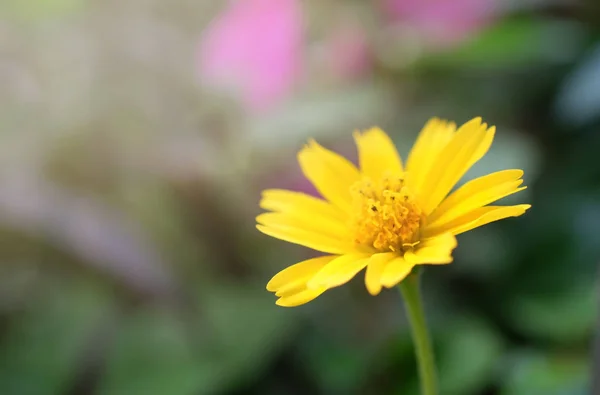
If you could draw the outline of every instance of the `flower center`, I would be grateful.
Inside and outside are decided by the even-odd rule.
[[[368,178],[357,182],[350,188],[353,199],[354,216],[352,220],[352,225],[354,232],[355,242],[360,245],[372,247],[382,252],[399,251],[413,246],[418,243],[419,230],[424,220],[424,215],[416,200],[405,185],[404,176],[393,176],[386,175],[380,181],[375,182]]]

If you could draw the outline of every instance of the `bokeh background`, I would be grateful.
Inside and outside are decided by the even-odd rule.
[[[350,285],[330,291],[306,306],[293,309],[278,308],[264,286],[274,273],[315,253],[259,234],[254,227],[261,188],[289,188],[315,193],[300,174],[294,154],[310,136],[355,160],[351,131],[377,125],[389,132],[405,156],[424,121],[435,115],[462,122],[479,115],[499,129],[491,152],[469,172],[467,179],[498,169],[523,168],[528,189],[506,202],[534,204],[525,216],[496,223],[460,236],[454,264],[425,271],[426,311],[433,330],[443,395],[576,395],[589,393],[594,375],[592,352],[598,309],[597,265],[600,258],[600,6],[596,0],[581,2],[565,0],[238,0],[1,0],[0,13],[0,395],[98,394],[102,395],[383,394],[418,394],[413,351],[399,293],[391,290],[370,298],[359,275]]]

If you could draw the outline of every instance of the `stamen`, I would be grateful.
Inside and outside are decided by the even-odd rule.
[[[424,216],[414,197],[406,186],[403,176],[393,176],[387,175],[377,182],[367,178],[356,183],[351,189],[355,212],[352,223],[355,233],[355,242],[360,245],[372,247],[383,252],[394,252],[412,248],[418,242],[419,230],[421,228]]]

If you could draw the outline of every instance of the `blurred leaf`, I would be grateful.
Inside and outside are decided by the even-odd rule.
[[[322,393],[338,393],[351,394],[356,392],[366,378],[369,371],[371,352],[362,344],[353,344],[333,339],[325,335],[311,337],[308,341],[303,342],[299,350],[300,363],[321,389]]]
[[[475,318],[465,318],[444,329],[442,337],[442,342],[438,364],[440,380],[440,393],[451,395],[458,395],[477,394],[490,381],[498,360],[504,348],[503,341],[499,334],[487,324]]]
[[[414,362],[414,348],[407,320],[402,310],[394,306],[393,313],[398,315],[398,322],[394,326],[393,331],[387,334],[387,338],[379,344],[375,343],[373,345],[376,349],[369,359],[367,371],[369,377],[365,385],[373,393],[387,393],[386,389],[392,389],[391,393],[396,393],[404,395],[415,393],[417,386],[417,368]],[[399,294],[396,303],[402,303]]]
[[[104,329],[111,313],[110,298],[103,292],[88,284],[82,284],[74,286],[64,284],[45,293],[28,309],[20,316],[11,321],[1,347],[0,360],[0,393],[7,395],[38,395],[64,394],[73,383],[81,369],[80,363],[87,358],[91,342],[95,340],[94,336],[101,335],[98,331]]]
[[[462,276],[470,278],[478,282],[484,281],[488,284],[492,283],[502,276],[509,276],[513,274],[510,271],[519,256],[519,252],[513,238],[510,237],[502,230],[508,225],[512,224],[503,224],[491,224],[481,228],[474,232],[468,232],[460,236],[459,246],[455,253],[455,258],[459,265],[453,265],[451,269]],[[519,219],[511,219],[511,221],[519,221]],[[524,203],[529,200],[523,199]]]
[[[477,394],[493,380],[498,360],[504,351],[505,345],[501,335],[488,324],[478,318],[463,315],[459,318],[452,319],[444,325],[434,336],[436,352],[440,393],[446,395],[462,395]],[[419,389],[418,377],[415,370],[414,376],[405,379],[397,385],[397,389],[394,393],[400,395],[419,395]],[[411,350],[414,354],[414,345]]]
[[[155,394],[184,395],[214,394],[226,389],[239,387],[265,367],[279,347],[286,334],[284,327],[292,321],[284,320],[285,313],[267,300],[269,295],[265,292],[251,292],[246,289],[224,287],[220,291],[216,290],[207,298],[201,301],[201,316],[189,316],[199,312],[186,312],[185,316],[164,310],[153,310],[143,311],[130,318],[118,337],[107,363],[108,368],[103,380],[99,394],[114,395],[151,395]]]
[[[544,198],[534,202],[529,219],[522,224],[521,235],[526,235],[522,255],[515,261],[511,273],[504,278],[501,287],[510,291],[497,299],[504,316],[511,326],[522,334],[556,342],[565,343],[581,341],[589,336],[595,320],[598,302],[596,298],[597,286],[594,281],[597,271],[597,263],[600,256],[600,247],[597,242],[599,208],[597,194],[581,193],[582,185],[567,183],[568,177],[558,172],[552,172],[552,180],[537,186],[537,193]]]
[[[549,289],[543,292],[513,295],[506,305],[508,319],[516,329],[527,335],[544,338],[557,342],[574,342],[588,338],[595,324],[598,310],[597,290],[593,283],[586,285],[576,282],[569,290]]]
[[[213,335],[211,342],[214,354],[204,356],[204,362],[218,369],[220,373],[219,379],[224,387],[230,387],[234,384],[244,383],[254,378],[257,373],[264,369],[293,333],[292,329],[297,324],[298,312],[290,309],[283,309],[274,304],[273,296],[264,290],[262,286],[255,285],[250,284],[230,286],[222,284],[217,288],[211,290],[210,295],[201,302]]]
[[[567,76],[560,87],[555,105],[555,110],[560,121],[567,125],[573,125],[580,127],[593,121],[598,120],[600,112],[600,46],[596,46],[583,60],[579,66]]]
[[[508,373],[505,377],[505,385],[501,395],[583,395],[589,393],[589,376],[590,370],[588,362],[584,359],[576,359],[568,357],[552,356],[529,352],[516,355],[507,361],[510,365],[508,367]]]
[[[572,23],[551,20],[537,19],[508,19],[500,22],[477,35],[457,49],[429,56],[421,61],[424,66],[445,67],[487,68],[494,69],[536,64],[542,62],[552,63],[569,61],[579,52],[582,46],[582,36],[579,25]]]
[[[596,234],[600,231],[600,190],[587,192],[587,187],[573,181],[589,170],[584,168],[571,176],[558,171],[552,171],[552,180],[545,179],[543,183],[536,185],[536,194],[540,197],[533,202],[533,209],[528,214],[528,221],[524,222],[522,232],[528,235],[528,249],[524,258],[528,265],[521,268],[522,272],[529,271],[539,284],[541,277],[548,278],[557,277],[561,285],[572,284],[574,278],[588,278],[596,273],[597,262],[600,257],[600,246],[597,242]],[[551,266],[553,271],[544,270]]]
[[[199,388],[205,387],[210,388],[210,384],[205,381],[204,372],[198,370],[194,358],[194,351],[184,324],[178,317],[165,311],[156,311],[148,310],[139,312],[130,318],[124,328],[122,328],[108,357],[107,368],[102,380],[98,394],[125,395],[144,395],[161,394],[184,395],[198,394]]]

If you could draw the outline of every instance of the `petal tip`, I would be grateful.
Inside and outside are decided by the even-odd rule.
[[[280,298],[276,300],[275,304],[281,307],[285,307],[288,308],[293,307],[295,306],[285,303],[285,302],[284,298]]]
[[[462,125],[461,128],[468,128],[468,129],[477,131],[478,129],[479,131],[483,124],[484,125],[482,117],[478,116],[478,117],[473,118]]]
[[[269,235],[269,232],[267,231],[267,227],[259,223],[255,225],[256,229],[260,231],[260,232],[264,234]]]
[[[381,127],[377,126],[372,126],[366,130],[365,133],[385,133]]]
[[[371,296],[376,296],[380,293],[382,288],[381,285],[377,287],[375,286],[371,286],[367,285],[367,290]]]
[[[455,235],[451,234],[452,241],[449,247],[452,251],[454,249],[458,246],[458,242]]]
[[[402,282],[405,277],[403,277],[403,278],[399,280],[395,279],[394,280],[386,279],[388,280],[383,279],[381,283],[383,287],[384,287],[388,289],[395,287],[397,285]]]
[[[268,282],[266,285],[266,290],[270,292],[275,292],[281,288],[281,281],[278,281],[278,277],[281,277],[278,275],[282,272],[278,272],[280,273],[275,274]]]

